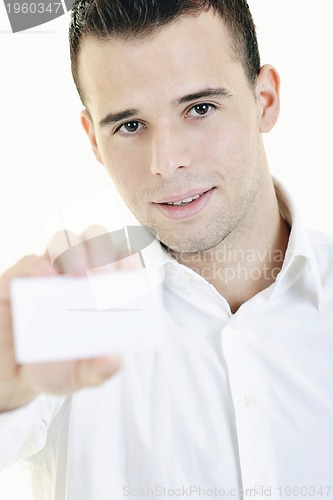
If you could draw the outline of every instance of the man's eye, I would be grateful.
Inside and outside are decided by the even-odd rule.
[[[216,108],[212,105],[207,103],[202,103],[194,106],[189,110],[188,115],[189,116],[202,116],[210,114]]]
[[[136,121],[131,121],[122,125],[117,128],[116,132],[120,132],[125,135],[129,135],[134,134],[140,130],[143,126],[140,122]]]

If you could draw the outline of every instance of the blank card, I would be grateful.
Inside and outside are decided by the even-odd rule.
[[[11,294],[14,338],[16,357],[18,364],[85,358],[145,349],[159,349],[163,346],[164,334],[164,313],[161,284],[152,286],[152,277],[146,269],[131,271],[117,271],[106,273],[91,273],[83,277],[57,276],[53,277],[17,278],[11,283]]]

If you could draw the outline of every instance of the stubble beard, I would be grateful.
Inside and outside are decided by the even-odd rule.
[[[246,216],[257,194],[258,188],[258,183],[252,190],[247,193],[235,203],[224,201],[222,206],[218,207],[210,217],[205,220],[199,220],[195,219],[180,222],[176,221],[173,226],[171,220],[169,225],[158,223],[149,217],[140,220],[140,215],[136,215],[137,219],[166,247],[171,254],[195,254],[204,252],[215,248],[224,243],[230,235],[236,233],[238,227]]]
[[[163,224],[155,220],[150,213],[143,214],[133,210],[129,207],[141,224],[173,254],[196,254],[211,250],[231,240],[235,246],[238,240],[241,246],[244,236],[244,228],[252,223],[251,219],[252,207],[261,188],[264,176],[262,153],[258,143],[256,166],[253,170],[243,157],[238,164],[240,173],[238,178],[234,180],[234,185],[230,192],[237,193],[238,187],[242,185],[242,180],[245,179],[245,183],[249,181],[248,170],[252,171],[251,185],[247,187],[244,183],[242,193],[233,200],[229,196],[222,197],[221,202],[210,216],[195,217],[186,221],[174,221],[170,220],[169,224]],[[224,189],[217,187],[217,191]]]

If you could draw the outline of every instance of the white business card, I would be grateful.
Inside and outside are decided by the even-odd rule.
[[[72,277],[61,275],[52,277],[16,278],[11,285],[11,294],[15,352],[19,364],[87,358],[144,349],[161,349],[164,339],[165,312],[163,306],[161,283],[152,287],[151,272],[143,269],[127,271],[115,271],[107,273],[94,273],[81,277]]]

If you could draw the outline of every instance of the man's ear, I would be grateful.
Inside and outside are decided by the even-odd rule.
[[[96,158],[103,165],[103,161],[99,151],[99,147],[98,146],[94,129],[92,121],[87,110],[83,109],[81,112],[81,123],[84,129],[87,134]]]
[[[280,98],[279,94],[280,90],[280,78],[274,67],[270,65],[264,65],[261,69],[257,79],[256,91],[259,108],[260,132],[269,132],[274,126],[278,118],[280,109]]]

